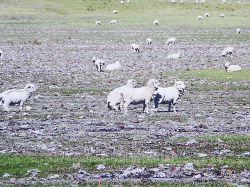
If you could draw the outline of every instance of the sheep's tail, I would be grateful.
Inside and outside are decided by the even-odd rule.
[[[107,108],[111,110],[112,110],[112,107],[110,106],[110,102],[107,103]]]

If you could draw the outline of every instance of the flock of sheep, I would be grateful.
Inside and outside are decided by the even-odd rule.
[[[159,81],[155,79],[150,79],[145,86],[138,88],[136,86],[137,82],[133,79],[128,80],[126,85],[116,88],[109,93],[107,99],[107,107],[114,110],[119,111],[119,110],[125,114],[127,113],[129,104],[134,104],[143,103],[143,112],[149,113],[149,104],[153,99],[155,111],[157,111],[159,103],[160,104],[168,103],[168,111],[170,111],[173,106],[173,111],[176,112],[175,105],[177,101],[184,93],[186,87],[184,81],[176,81],[174,85],[170,87],[165,88],[161,87]],[[18,104],[20,112],[23,108],[23,105],[26,100],[30,98],[33,92],[36,91],[36,86],[33,84],[28,84],[22,89],[13,89],[5,91],[0,94],[0,107],[2,106],[5,111],[9,111],[9,106]],[[106,65],[104,60],[94,57],[93,56],[92,60],[98,72],[107,71],[111,71],[120,69],[121,65],[119,61]],[[241,67],[238,65],[231,65],[228,61],[225,65],[225,70],[229,72],[233,72],[240,71]],[[225,57],[229,55],[232,55],[234,51],[234,47],[227,47],[222,51],[221,56]],[[131,45],[131,52],[140,53],[140,46],[135,43]],[[181,53],[175,53],[167,56],[168,59],[176,59],[181,57]],[[178,39],[174,38],[169,38],[166,42],[167,45],[174,45]],[[146,39],[147,45],[151,46],[153,41],[150,37]],[[153,23],[156,26],[160,24],[158,20],[154,20]],[[206,0],[196,0],[196,3],[204,3]],[[117,20],[111,20],[110,24],[117,24]],[[3,51],[0,50],[0,60],[2,60],[3,55]],[[113,10],[112,13],[117,15],[118,11],[117,10]],[[211,15],[209,13],[205,13],[204,17],[208,17]],[[241,30],[237,27],[237,31],[240,35]],[[96,21],[97,26],[101,24],[100,21]],[[203,16],[198,16],[198,19],[203,19]],[[172,3],[176,3],[175,0],[172,0]],[[223,3],[226,3],[226,0],[223,0]],[[121,4],[124,4],[124,1],[121,1]],[[127,4],[131,1],[127,0]],[[221,17],[225,17],[222,14]]]

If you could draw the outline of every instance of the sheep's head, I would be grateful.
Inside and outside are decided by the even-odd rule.
[[[184,91],[186,87],[185,83],[182,81],[175,81],[174,87],[179,90],[180,94],[184,94]]]
[[[160,82],[158,80],[154,79],[150,79],[147,83],[147,86],[152,88],[156,89],[160,86]]]
[[[36,87],[34,84],[28,84],[23,88],[30,92],[32,92],[36,91],[37,88]]]
[[[92,61],[94,64],[97,59],[95,56],[94,56],[92,59]]]
[[[133,88],[137,85],[137,81],[133,79],[130,79],[127,81],[127,85],[132,88]]]
[[[227,61],[224,66],[225,66],[225,70],[227,71],[227,70],[230,65],[229,61],[228,63]]]

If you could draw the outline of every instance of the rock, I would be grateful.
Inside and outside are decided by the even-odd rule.
[[[25,108],[26,111],[30,111],[32,108],[33,107],[27,106]]]
[[[193,146],[198,144],[198,142],[194,139],[191,140],[187,142],[186,143],[187,146]]]
[[[4,178],[8,178],[12,176],[8,173],[6,173],[1,177]]]
[[[159,178],[165,178],[166,176],[167,175],[163,172],[158,172],[152,177]]]
[[[105,170],[106,169],[105,165],[101,164],[99,165],[98,165],[96,169],[99,170]]]
[[[51,180],[55,179],[59,179],[60,177],[60,175],[56,174],[54,175],[50,175],[49,174],[48,179],[53,179]]]
[[[245,152],[240,155],[240,156],[245,157],[250,157],[250,152]]]
[[[200,181],[202,179],[202,175],[200,174],[196,174],[198,175],[194,175],[193,178],[195,181]]]
[[[80,169],[81,166],[80,163],[73,163],[72,168],[75,169]]]
[[[198,153],[197,156],[201,158],[204,157],[205,157],[209,156],[205,153]]]
[[[32,170],[28,170],[27,175],[34,177],[36,177],[40,172],[40,170],[36,169],[30,169]]]
[[[185,164],[183,169],[189,171],[195,171],[194,164],[192,163],[187,163]]]
[[[221,150],[219,153],[219,155],[228,156],[232,156],[233,154],[233,152],[232,151],[228,149],[223,149],[225,150]]]

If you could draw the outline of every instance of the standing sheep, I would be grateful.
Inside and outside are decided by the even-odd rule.
[[[174,45],[177,39],[172,37],[173,38],[168,38],[166,42],[167,45],[171,45],[170,44]]]
[[[147,113],[149,113],[149,105],[150,101],[152,98],[156,93],[156,91],[160,85],[158,80],[154,79],[150,79],[147,83],[147,86],[142,87],[138,88],[128,88],[122,91],[121,94],[121,102],[120,107],[124,112],[124,114],[127,114],[128,106],[131,104],[138,104],[143,103],[143,111]]]
[[[239,35],[241,33],[241,29],[239,28],[237,28],[236,31]]]
[[[220,56],[226,57],[228,55],[232,55],[232,54],[234,50],[234,48],[232,47],[228,47],[224,49]]]
[[[127,81],[127,84],[120,87],[116,88],[109,93],[107,99],[107,106],[110,110],[115,109],[117,112],[120,108],[120,106],[119,106],[121,102],[121,92],[125,89],[129,88],[133,88],[135,87],[137,83],[136,80],[132,79],[131,79]]]
[[[204,17],[210,17],[210,13],[206,13],[205,12]]]
[[[225,16],[225,15],[221,13],[220,16],[222,18],[226,17]]]
[[[32,94],[35,90],[36,92],[36,86],[33,84],[28,84],[23,88],[25,89],[13,89],[5,91],[0,94],[0,107],[2,104],[4,111],[9,111],[9,106],[12,105],[19,104],[19,110],[22,111],[24,102],[31,97]]]
[[[169,87],[165,88],[161,87],[158,88],[156,96],[154,97],[155,111],[157,112],[159,103],[160,104],[168,104],[168,111],[171,111],[171,107],[173,106],[173,111],[176,112],[175,105],[177,101],[184,93],[184,91],[186,87],[183,81],[176,81],[173,87]]]
[[[118,14],[118,11],[117,10],[113,10],[112,13],[114,14]]]
[[[160,25],[159,20],[154,20],[153,23],[154,26],[159,26]]]
[[[228,62],[226,63],[225,64],[225,70],[228,72],[234,72],[241,71],[241,67],[238,65],[230,65],[230,63]]]
[[[151,46],[152,44],[152,39],[150,38],[148,38],[146,39],[147,45]]]
[[[110,23],[110,25],[117,25],[117,20],[111,20]]]
[[[135,52],[139,53],[140,51],[140,46],[137,44],[131,44],[131,52]]]
[[[199,20],[203,20],[205,18],[202,16],[197,16],[198,21]]]
[[[98,20],[94,23],[96,23],[96,25],[101,25],[101,21]]]
[[[96,57],[93,57],[92,60],[95,65],[98,72],[103,72],[103,71],[102,67],[105,66],[105,62],[101,59],[97,59]]]

